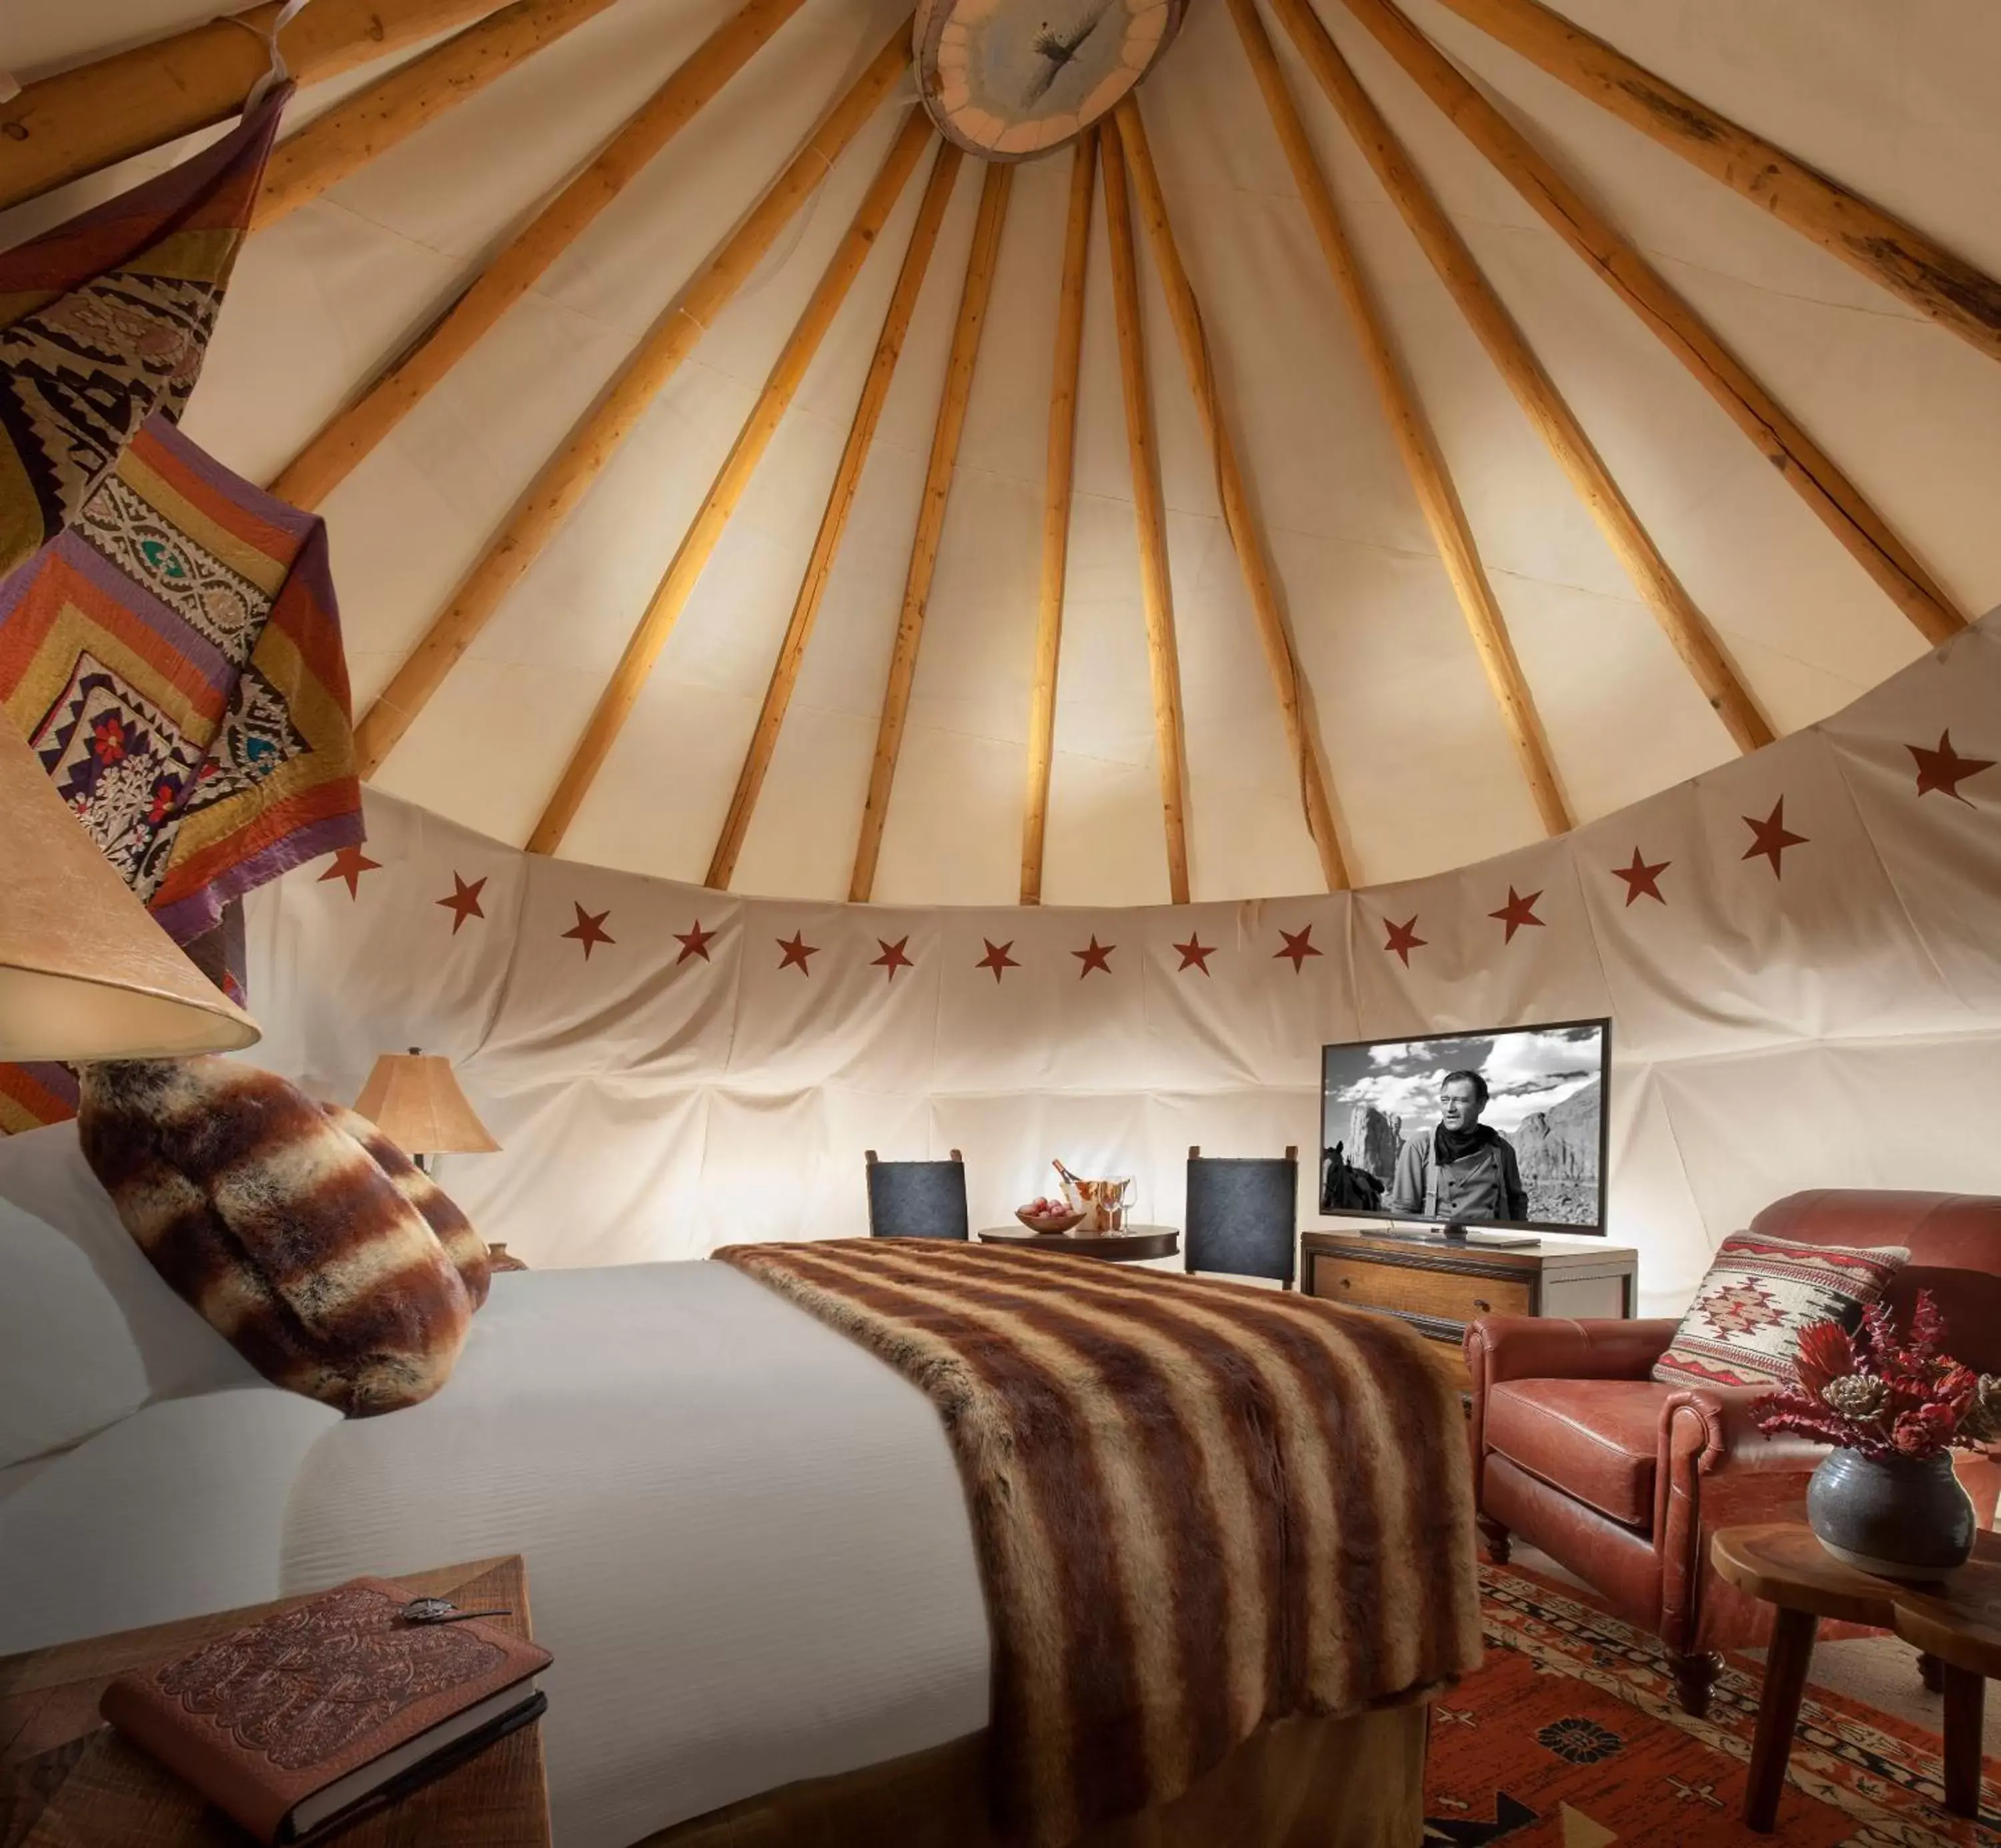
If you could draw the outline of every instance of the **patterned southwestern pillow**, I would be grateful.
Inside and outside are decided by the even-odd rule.
[[[164,1279],[271,1382],[360,1418],[395,1410],[430,1397],[448,1378],[471,1322],[472,1302],[452,1260],[423,1218],[355,1140],[329,1120],[317,1103],[281,1078],[235,1060],[202,1056],[183,1060],[103,1062],[83,1067],[78,1134],[85,1155],[132,1236]]]
[[[1859,1248],[1804,1244],[1740,1233],[1725,1237],[1669,1347],[1654,1366],[1653,1379],[1669,1384],[1769,1388],[1794,1380],[1799,1335],[1812,1323],[1833,1319],[1852,1331],[1909,1258],[1902,1247]]]
[[[475,1312],[485,1301],[491,1285],[489,1249],[464,1213],[395,1142],[370,1119],[349,1107],[325,1102],[320,1106],[330,1120],[361,1144],[398,1190],[422,1215],[454,1262]]]

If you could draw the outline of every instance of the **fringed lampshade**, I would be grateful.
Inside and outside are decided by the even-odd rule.
[[[244,1049],[261,1037],[256,1022],[224,996],[175,945],[68,809],[33,750],[4,712],[0,712],[0,1060],[18,1061],[179,1056]]]
[[[413,1155],[496,1151],[499,1147],[475,1114],[458,1084],[449,1060],[443,1056],[426,1056],[413,1049],[408,1053],[380,1055],[355,1105],[356,1111],[372,1121],[402,1147]]]

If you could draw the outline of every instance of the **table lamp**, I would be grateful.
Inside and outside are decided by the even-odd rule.
[[[478,1119],[458,1084],[447,1057],[427,1055],[412,1047],[408,1053],[379,1055],[354,1107],[427,1170],[426,1156],[446,1152],[496,1152],[499,1147]]]
[[[0,712],[0,1061],[36,1061],[169,1057],[241,1049],[260,1039],[258,1025],[209,981],[162,929],[68,808],[37,757],[2,708]]]

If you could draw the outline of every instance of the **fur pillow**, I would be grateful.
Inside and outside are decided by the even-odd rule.
[[[103,1062],[83,1067],[78,1134],[85,1154],[127,1229],[163,1278],[271,1382],[360,1418],[394,1410],[428,1398],[447,1380],[472,1320],[471,1300],[452,1261],[425,1220],[363,1148],[297,1088],[252,1066],[213,1056],[177,1060]]]
[[[363,1146],[398,1190],[423,1216],[455,1265],[475,1312],[485,1301],[491,1283],[488,1248],[464,1213],[393,1140],[371,1120],[350,1108],[337,1104],[321,1105],[328,1118]]]

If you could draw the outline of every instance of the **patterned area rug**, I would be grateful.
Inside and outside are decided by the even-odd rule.
[[[1937,1738],[1900,1719],[1810,1686],[1774,1833],[1761,1836],[1744,1826],[1740,1811],[1762,1672],[1757,1662],[1733,1657],[1718,1679],[1709,1718],[1697,1721],[1680,1712],[1658,1644],[1547,1581],[1515,1568],[1482,1568],[1487,1664],[1434,1707],[1428,1773],[1426,1843],[1510,1843],[1512,1848],[1738,1848],[1773,1843],[1801,1848],[2001,1848],[2001,1762],[1989,1759],[1981,1823],[1953,1817],[1943,1809]]]

